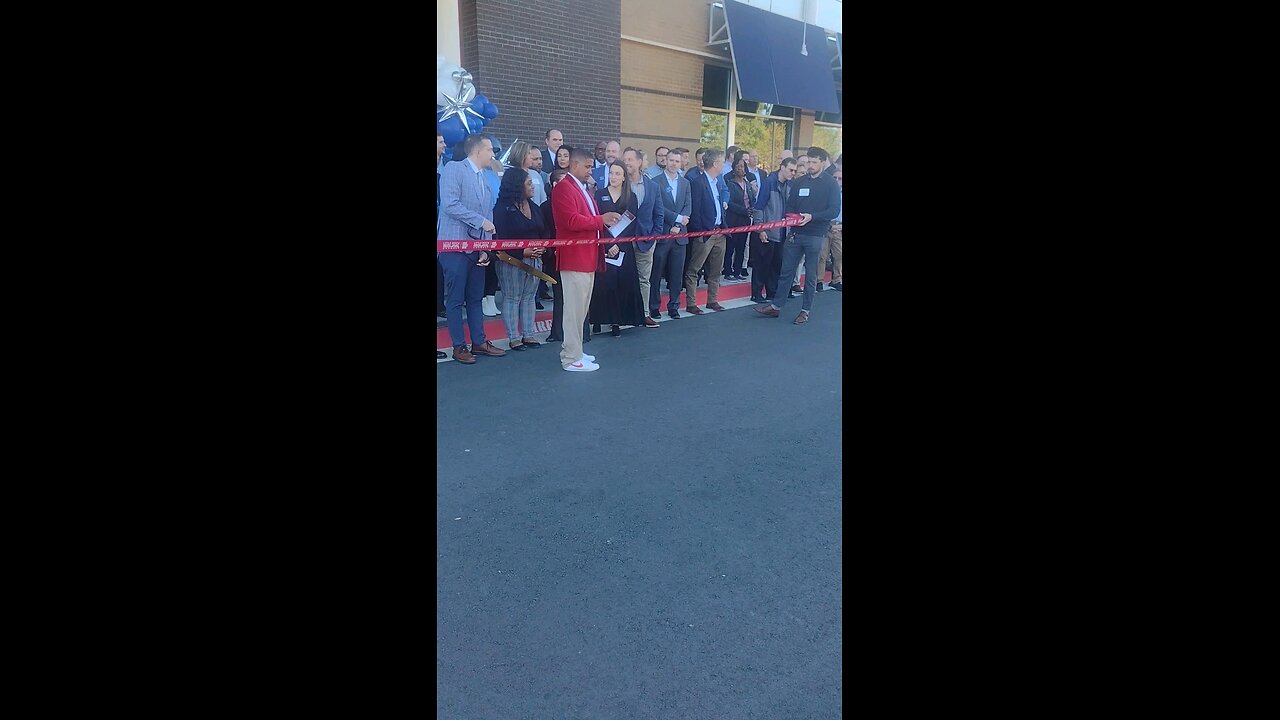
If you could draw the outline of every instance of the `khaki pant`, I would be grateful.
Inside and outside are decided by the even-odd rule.
[[[563,340],[560,355],[561,367],[567,367],[583,358],[583,326],[589,306],[595,278],[595,272],[560,271],[560,276],[563,295]]]
[[[827,235],[827,243],[833,258],[833,266],[831,284],[842,282],[842,223],[833,223],[833,224]]]
[[[652,271],[656,244],[647,252],[639,251],[635,251],[635,256],[637,264],[642,302],[642,307],[649,308],[650,288],[650,278]],[[669,241],[659,241],[662,242],[671,242]]]
[[[726,247],[726,236],[722,234],[710,235],[706,242],[697,242],[697,239],[691,239],[688,248],[690,257],[684,280],[687,307],[695,307],[697,296],[697,276],[704,263],[709,263],[706,272],[706,279],[708,286],[707,304],[718,303],[718,292],[723,269],[722,265]]]

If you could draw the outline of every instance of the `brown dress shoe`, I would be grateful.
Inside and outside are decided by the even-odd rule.
[[[494,357],[501,357],[505,355],[505,351],[493,345],[491,341],[486,341],[483,345],[477,346],[473,345],[470,352],[474,355],[484,355]]]
[[[715,303],[709,303],[707,306],[708,309],[716,311],[725,311],[726,309],[717,302]]]
[[[780,316],[780,311],[774,308],[770,305],[766,304],[757,306],[753,309],[763,316],[775,318]]]
[[[659,323],[650,317],[644,317],[644,323],[646,328],[656,328],[660,327]]]
[[[700,315],[705,313],[699,307],[695,305],[693,306],[688,306],[686,309],[688,313],[695,315]]]
[[[465,345],[455,347],[453,351],[453,359],[464,364],[474,364],[476,361],[475,357],[472,353],[468,351],[467,347]]]
[[[527,338],[522,339],[522,345],[532,348],[540,346],[542,343]]]
[[[800,325],[808,322],[809,318],[809,313],[801,311],[794,321],[794,324]]]

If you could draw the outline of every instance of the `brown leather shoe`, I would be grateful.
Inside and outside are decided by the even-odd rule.
[[[686,307],[687,312],[694,315],[699,315],[704,314],[704,310],[703,312],[698,306],[695,305]]]
[[[763,316],[775,318],[779,317],[780,313],[779,311],[768,304],[759,305],[754,308],[755,311]]]
[[[708,309],[713,310],[718,312],[727,310],[717,302],[715,303],[709,303],[707,306]]]
[[[486,341],[483,345],[477,346],[471,346],[471,353],[474,355],[484,355],[494,357],[501,357],[505,355],[505,351],[493,345],[491,341]]]
[[[646,328],[656,328],[660,327],[659,323],[650,317],[644,317],[644,324]]]
[[[464,364],[474,364],[476,361],[475,357],[464,344],[463,346],[458,346],[453,349],[453,359]]]
[[[808,322],[809,318],[809,313],[801,311],[794,321],[794,324],[800,325]]]
[[[543,344],[531,339],[523,338],[521,344],[528,347],[533,348],[538,347]]]

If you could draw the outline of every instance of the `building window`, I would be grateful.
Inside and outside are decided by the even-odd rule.
[[[777,168],[782,151],[791,147],[792,137],[792,122],[743,114],[738,114],[735,125],[735,138],[733,143],[744,149],[752,150],[757,156],[757,165],[765,172],[770,172]]]
[[[833,160],[842,153],[842,126],[822,125],[815,123],[814,132],[813,145],[820,147],[827,151]]]
[[[710,112],[704,109],[701,116],[700,146],[723,150],[727,146],[728,130],[728,113]],[[686,163],[686,167],[692,167],[691,164]]]
[[[732,72],[729,68],[713,65],[704,65],[702,106],[708,108],[713,108],[726,110],[730,109],[729,101],[731,96],[731,86]]]

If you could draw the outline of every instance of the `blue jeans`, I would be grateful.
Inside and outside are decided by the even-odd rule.
[[[802,310],[807,311],[811,310],[816,290],[816,284],[818,276],[819,255],[825,241],[825,236],[792,235],[783,242],[783,258],[780,282],[784,282],[793,278],[802,256],[804,257],[805,279]],[[784,307],[788,299],[788,285],[780,285],[776,296],[772,301],[772,306],[780,310]]]
[[[502,311],[502,316],[509,341],[518,342],[524,337],[533,338],[535,331],[535,297],[540,279],[502,261],[495,258],[499,280],[504,295]],[[542,261],[536,258],[518,257],[523,252],[517,250],[510,252],[511,256],[538,270],[542,270]]]
[[[482,307],[485,281],[485,268],[480,267],[464,252],[444,252],[439,254],[439,260],[444,271],[447,320],[452,347],[457,347],[466,344],[463,327],[462,310],[465,304],[472,345],[483,345],[486,341],[483,328],[484,318]]]

